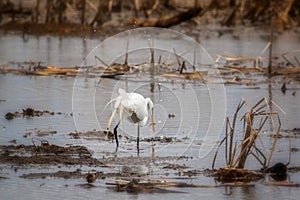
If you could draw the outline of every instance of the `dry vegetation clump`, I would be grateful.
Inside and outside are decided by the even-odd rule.
[[[245,167],[246,162],[250,155],[254,157],[258,161],[260,168],[264,169],[263,172],[267,170],[269,166],[276,144],[277,140],[275,137],[270,151],[266,150],[262,140],[261,140],[260,136],[267,121],[269,118],[274,123],[276,119],[278,126],[275,130],[276,134],[279,134],[281,123],[278,113],[273,111],[270,106],[272,103],[263,98],[242,115],[241,119],[244,126],[242,133],[239,133],[236,127],[238,118],[242,109],[247,108],[247,104],[245,100],[241,101],[237,108],[231,122],[228,116],[226,122],[226,135],[219,145],[219,149],[224,143],[226,167],[218,170],[213,174],[217,180],[229,182],[232,181],[252,181],[264,177],[259,173],[254,171],[246,170]],[[218,152],[217,150],[213,161],[212,168],[214,169]]]
[[[243,169],[235,168],[222,168],[218,170],[213,174],[213,175],[217,181],[224,183],[237,182],[245,182],[245,183],[262,179],[264,177],[262,173],[252,171]]]

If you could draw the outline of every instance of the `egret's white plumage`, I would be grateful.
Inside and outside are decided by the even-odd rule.
[[[121,123],[124,119],[125,119],[131,122],[131,123],[138,124],[137,146],[139,146],[139,126],[145,126],[147,122],[149,114],[151,114],[152,126],[154,130],[153,123],[153,103],[150,98],[145,98],[141,95],[137,93],[126,93],[123,89],[119,89],[119,96],[112,101],[115,101],[114,110],[109,120],[108,125],[108,130],[116,114],[119,114]],[[117,145],[118,147],[118,143],[116,130],[119,124],[119,122],[114,129]]]
[[[120,96],[118,96],[115,100],[115,104],[113,114],[112,114],[108,124],[108,128],[109,128],[116,113],[119,113],[121,121],[125,119],[135,124],[139,123],[140,126],[145,126],[146,123],[148,119],[149,113],[149,111],[152,111],[153,105],[153,103],[150,98],[145,98],[141,95],[137,93],[127,93],[122,89],[120,87],[119,92]]]

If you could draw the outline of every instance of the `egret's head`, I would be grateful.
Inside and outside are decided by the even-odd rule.
[[[146,98],[147,103],[147,107],[148,111],[151,111],[152,113],[153,109],[153,103],[150,98]]]

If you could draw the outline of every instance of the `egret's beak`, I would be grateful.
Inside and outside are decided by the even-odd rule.
[[[151,112],[151,122],[153,133],[153,137],[155,133],[154,120],[154,112],[153,114],[154,109],[152,107]],[[155,154],[154,145],[152,141],[152,146],[151,151],[152,149],[151,155],[153,161],[155,157]]]
[[[151,122],[153,133],[155,132],[154,122],[154,118],[153,109],[152,107],[151,114]]]

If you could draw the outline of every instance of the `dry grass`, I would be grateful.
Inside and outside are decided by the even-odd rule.
[[[213,160],[212,167],[214,170],[215,163],[218,153],[219,148],[225,143],[225,152],[226,168],[220,169],[215,175],[220,179],[228,179],[228,177],[232,177],[233,180],[238,179],[247,179],[243,176],[249,177],[249,172],[244,170],[245,164],[249,156],[252,155],[256,159],[263,169],[267,169],[269,165],[277,142],[276,137],[274,140],[271,149],[268,154],[260,137],[263,129],[268,119],[273,123],[277,122],[276,135],[278,135],[281,127],[281,122],[278,113],[272,111],[271,103],[270,103],[264,98],[259,100],[256,104],[249,109],[241,116],[241,120],[244,126],[242,133],[237,132],[236,128],[238,117],[240,117],[241,110],[247,108],[247,102],[244,100],[241,101],[237,107],[234,115],[231,121],[227,116],[226,125],[226,135],[220,143],[217,151]],[[241,174],[241,170],[245,172]]]

